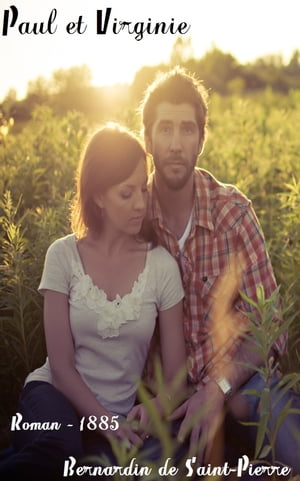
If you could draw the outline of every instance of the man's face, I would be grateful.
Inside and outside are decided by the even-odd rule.
[[[179,190],[186,184],[192,173],[196,163],[198,155],[202,148],[203,141],[200,137],[199,129],[197,123],[195,109],[190,103],[175,104],[168,102],[163,102],[157,105],[155,119],[151,133],[150,138],[146,138],[146,145],[148,152],[152,154],[157,176],[162,181],[171,189],[175,190]]]

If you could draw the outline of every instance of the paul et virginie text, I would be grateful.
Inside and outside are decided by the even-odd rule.
[[[95,32],[98,35],[105,35],[110,33],[116,35],[122,33],[126,33],[133,36],[135,40],[139,41],[143,39],[145,35],[172,34],[179,34],[184,35],[190,30],[191,25],[184,21],[177,22],[173,17],[168,21],[162,21],[156,22],[149,18],[145,21],[141,21],[135,22],[128,19],[119,19],[112,15],[112,8],[108,8],[96,11]],[[22,35],[31,35],[48,34],[52,35],[56,33],[58,29],[58,12],[56,8],[52,9],[47,19],[39,22],[33,22],[27,19],[22,18],[17,7],[13,5],[6,9],[5,8],[2,20],[2,36],[8,36],[10,32],[17,31]],[[71,21],[64,27],[67,34],[85,34],[88,26],[81,14],[75,21]]]

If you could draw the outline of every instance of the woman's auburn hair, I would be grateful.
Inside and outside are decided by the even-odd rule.
[[[130,176],[140,161],[144,161],[148,173],[148,165],[146,152],[141,142],[136,135],[125,127],[117,123],[107,123],[95,132],[87,143],[79,162],[76,177],[76,182],[77,186],[75,199],[72,206],[71,213],[71,223],[72,229],[77,238],[83,238],[89,230],[93,235],[97,235],[101,232],[102,224],[102,215],[101,210],[94,200],[96,196],[106,191],[111,187],[120,183]],[[155,237],[147,220],[144,221],[140,236],[146,240],[154,240]]]

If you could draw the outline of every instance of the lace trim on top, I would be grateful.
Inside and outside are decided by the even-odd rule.
[[[148,271],[147,257],[144,270],[139,274],[138,278],[134,283],[131,292],[121,297],[118,294],[113,301],[108,300],[106,293],[94,284],[90,276],[84,273],[79,263],[72,259],[72,278],[71,285],[70,304],[74,305],[79,304],[86,306],[97,314],[97,332],[103,338],[119,337],[119,331],[121,326],[129,321],[137,321],[140,315],[143,293],[145,287]]]

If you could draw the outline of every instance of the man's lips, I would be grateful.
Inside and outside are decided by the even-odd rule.
[[[166,161],[165,165],[177,165],[175,166],[185,165],[185,163],[183,159],[182,158],[174,157],[169,157]]]
[[[177,157],[174,157],[166,159],[166,163],[173,164],[184,164],[184,160],[180,157],[181,158]]]
[[[170,168],[175,167],[173,168],[184,167],[185,165],[186,164],[182,161],[175,160],[173,161],[168,161],[165,165],[168,167],[172,167]]]

